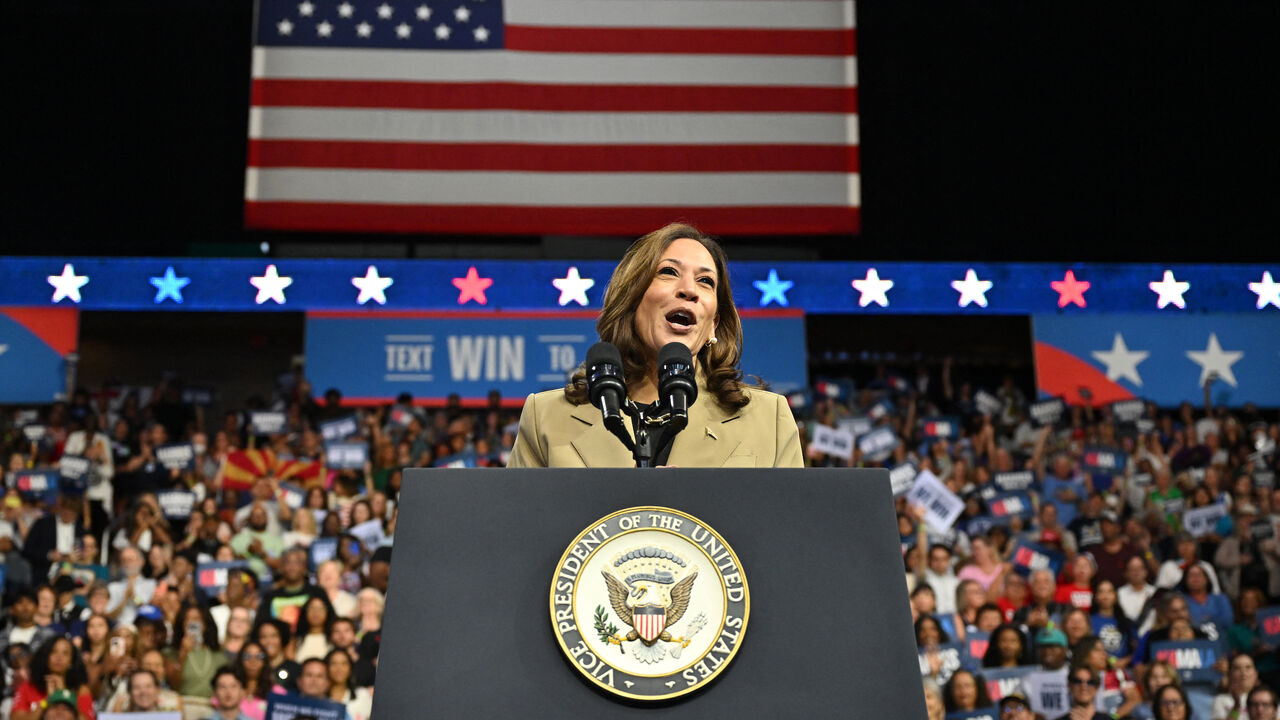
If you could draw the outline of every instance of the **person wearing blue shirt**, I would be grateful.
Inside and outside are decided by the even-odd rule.
[[[1198,565],[1192,565],[1184,572],[1183,585],[1191,621],[1193,626],[1201,628],[1214,639],[1225,636],[1233,621],[1233,614],[1230,602],[1224,594],[1212,592],[1208,574]],[[1210,632],[1205,627],[1211,623],[1215,632]]]
[[[1084,476],[1074,471],[1069,456],[1060,453],[1054,457],[1051,471],[1044,473],[1042,485],[1044,497],[1052,503],[1057,511],[1059,523],[1068,527],[1079,513],[1079,504],[1089,493]]]

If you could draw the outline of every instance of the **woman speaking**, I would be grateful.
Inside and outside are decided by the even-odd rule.
[[[654,457],[654,464],[690,467],[803,467],[797,426],[784,397],[745,385],[739,365],[742,343],[741,322],[732,299],[725,255],[717,242],[689,225],[673,224],[643,236],[630,247],[615,270],[605,294],[597,329],[600,339],[619,348],[628,399],[640,407],[658,403],[658,352],[672,341],[687,346],[695,361],[698,399],[688,410],[688,424],[667,447],[669,454]],[[604,426],[600,409],[588,402],[586,368],[578,368],[564,388],[532,394],[526,400],[508,467],[632,467],[636,464],[630,450]]]

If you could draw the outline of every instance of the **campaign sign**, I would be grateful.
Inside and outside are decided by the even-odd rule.
[[[994,705],[970,711],[958,711],[947,713],[944,720],[999,720],[1000,717],[999,708]]]
[[[266,711],[263,720],[292,720],[296,717],[303,716],[310,717],[316,720],[344,720],[347,716],[346,708],[344,704],[323,699],[309,698],[291,694],[279,695],[270,693],[267,697]]]
[[[1015,571],[1024,576],[1029,576],[1032,572],[1043,569],[1050,570],[1056,578],[1061,571],[1065,557],[1062,553],[1048,549],[1040,545],[1022,540],[1017,540],[1011,559]]]
[[[234,561],[232,562],[222,562],[199,564],[196,569],[196,584],[210,596],[215,596],[223,591],[227,585],[228,573],[235,571],[249,571],[248,561]]]
[[[900,442],[891,427],[880,427],[859,437],[857,441],[858,446],[864,460],[874,462],[879,462],[889,458]]]
[[[356,416],[350,415],[333,420],[319,423],[318,426],[325,444],[341,442],[360,434],[359,424]]]
[[[1258,471],[1253,474],[1253,483],[1256,488],[1274,488],[1275,484],[1275,471]]]
[[[1140,399],[1133,399],[1112,402],[1110,408],[1113,415],[1118,422],[1125,423],[1135,423],[1138,419],[1142,418],[1146,411],[1146,403]]]
[[[200,386],[187,386],[182,389],[181,397],[183,403],[189,405],[207,407],[212,404],[213,392],[211,388]]]
[[[924,436],[928,438],[936,438],[955,439],[961,433],[961,426],[959,418],[952,416],[940,416],[936,417],[926,417],[921,420],[921,427]]]
[[[338,546],[338,538],[316,538],[310,546],[310,558],[311,569],[313,570],[323,563],[337,556]]]
[[[73,482],[82,481],[87,484],[87,477],[91,468],[91,462],[88,458],[77,455],[64,455],[59,459],[58,468],[60,476],[65,479]]]
[[[177,711],[131,712],[102,712],[97,714],[98,720],[182,720],[182,713]]]
[[[385,534],[380,520],[373,519],[351,527],[347,532],[359,540],[364,547],[370,552],[379,547],[385,538]]]
[[[1194,537],[1201,537],[1212,532],[1220,518],[1227,516],[1228,512],[1224,503],[1217,503],[1212,505],[1191,509],[1183,510],[1183,528]]]
[[[394,425],[401,428],[407,428],[413,420],[418,417],[412,408],[401,405],[397,405],[392,407],[388,416],[389,421]]]
[[[1067,673],[1062,670],[1056,671],[1036,671],[1026,675],[1024,681],[1028,702],[1034,712],[1049,718],[1058,718],[1070,711]]]
[[[1213,667],[1221,652],[1217,642],[1206,640],[1190,641],[1161,642],[1152,644],[1151,654],[1154,659],[1166,661],[1174,667],[1184,682],[1217,682],[1219,675]]]
[[[885,398],[880,400],[868,411],[871,418],[877,421],[888,415],[893,414],[895,410],[892,400]]]
[[[973,397],[975,408],[982,414],[993,416],[1000,414],[1003,410],[1004,404],[999,398],[984,390],[978,390]]]
[[[1276,524],[1269,518],[1262,518],[1253,521],[1250,525],[1251,533],[1253,540],[1258,541],[1267,540],[1276,537]]]
[[[280,491],[286,504],[290,509],[295,510],[300,509],[305,501],[306,494],[306,490],[297,484],[286,482],[281,482],[279,486]]]
[[[286,414],[282,412],[270,411],[255,411],[249,413],[250,419],[250,431],[256,435],[270,435],[282,433],[287,421]]]
[[[1085,447],[1082,459],[1082,464],[1085,470],[1091,474],[1115,475],[1123,473],[1127,462],[1127,454],[1119,449],[1091,445]]]
[[[844,430],[833,428],[819,424],[813,424],[813,437],[809,446],[811,451],[823,453],[848,460],[852,460],[854,444],[854,435]]]
[[[839,419],[836,423],[837,427],[851,434],[856,438],[871,431],[873,424],[871,418],[863,416],[853,416]]]
[[[913,463],[905,463],[892,468],[889,473],[893,495],[896,499],[910,490],[918,473],[918,469]]]
[[[189,518],[196,501],[196,495],[192,492],[181,490],[169,490],[156,493],[156,497],[164,516],[171,520],[184,520]]]
[[[1013,692],[1022,692],[1023,680],[1029,674],[1036,671],[1038,666],[1019,666],[1012,668],[986,668],[982,673],[989,695],[993,701],[997,702]]]
[[[1260,636],[1263,642],[1273,647],[1280,645],[1280,605],[1259,609],[1256,613]]]
[[[1026,492],[1019,493],[1007,493],[998,495],[988,501],[988,509],[991,515],[998,518],[1020,517],[1025,519],[1032,517],[1035,513],[1035,509],[1030,497]]]
[[[980,671],[983,658],[988,648],[990,637],[989,633],[975,631],[967,632],[963,644],[965,651],[965,667],[974,671]]]
[[[938,532],[944,532],[952,526],[964,508],[964,501],[945,486],[932,472],[925,470],[916,477],[914,485],[907,494],[908,503],[924,507],[926,512],[924,520],[931,528]]]
[[[158,462],[165,468],[169,470],[178,470],[182,471],[193,470],[195,466],[195,452],[193,444],[189,443],[164,444],[156,448],[155,455]]]
[[[941,663],[936,677],[940,684],[945,684],[954,672],[963,666],[964,650],[959,643],[944,643],[936,646],[935,651]],[[931,669],[928,651],[921,650],[918,655],[919,664],[922,676],[930,675]]]
[[[79,587],[87,587],[96,581],[107,582],[109,578],[109,570],[106,566],[94,564],[80,564],[68,562],[63,562],[58,565],[58,573],[70,576]]]
[[[332,469],[362,469],[368,459],[368,446],[364,443],[340,443],[336,442],[327,444],[325,449],[326,455],[326,464]]]
[[[992,477],[992,484],[1004,492],[1027,492],[1040,490],[1034,471],[1019,471],[995,473]]]
[[[28,442],[35,443],[39,442],[45,437],[47,430],[46,426],[38,424],[28,424],[21,429],[24,437]]]
[[[1036,427],[1056,426],[1064,420],[1067,408],[1065,400],[1061,397],[1057,397],[1034,403],[1029,406],[1029,415],[1032,422]]]
[[[9,477],[9,486],[28,496],[43,496],[44,501],[50,503],[55,502],[59,493],[59,472],[50,468],[37,468],[15,471]]]

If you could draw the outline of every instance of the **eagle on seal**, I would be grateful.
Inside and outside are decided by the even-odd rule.
[[[696,570],[692,574],[682,579],[672,587],[670,593],[670,603],[664,606],[651,604],[632,606],[627,604],[628,597],[633,593],[621,581],[607,571],[602,571],[608,590],[610,604],[621,620],[633,628],[624,636],[615,635],[609,638],[609,643],[620,645],[624,642],[640,639],[646,646],[652,646],[658,641],[681,643],[687,645],[685,638],[673,638],[667,629],[679,621],[688,609],[693,584],[698,574]],[[636,619],[637,609],[644,615],[656,615],[661,625],[654,628],[655,631],[642,632],[636,629]]]

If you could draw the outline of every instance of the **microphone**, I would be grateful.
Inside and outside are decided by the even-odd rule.
[[[623,365],[620,353],[616,346],[607,342],[599,342],[592,346],[587,354],[585,363],[588,387],[588,396],[592,405],[600,408],[605,426],[617,436],[621,432],[620,438],[628,436],[621,409],[626,396]]]
[[[679,342],[672,342],[663,347],[658,354],[658,384],[659,396],[671,411],[671,423],[673,432],[678,432],[686,426],[688,421],[687,410],[696,400],[698,392],[691,352],[687,346]]]

